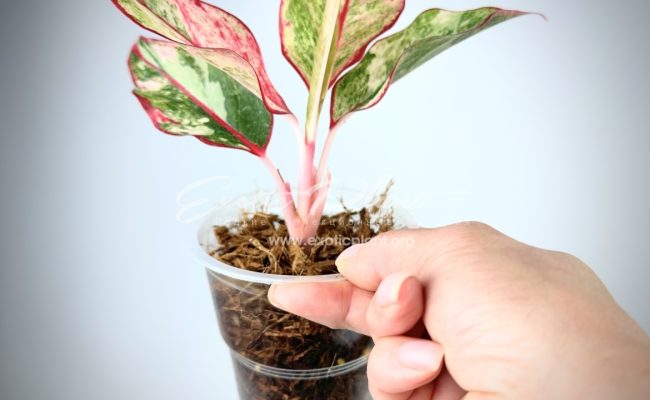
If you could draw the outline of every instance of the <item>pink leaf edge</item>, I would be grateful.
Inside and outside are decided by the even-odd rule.
[[[190,93],[177,81],[170,76],[164,71],[148,62],[143,56],[136,43],[132,48],[132,53],[136,54],[145,64],[166,78],[180,90],[185,95],[205,112],[215,121],[225,128],[225,129],[242,143],[246,148],[238,148],[211,142],[204,137],[192,135],[202,142],[217,147],[224,147],[238,149],[247,151],[256,156],[262,157],[265,153],[272,136],[274,123],[273,113],[271,113],[269,131],[264,145],[260,146],[252,142],[215,113],[208,107]],[[162,129],[157,119],[152,118],[160,113],[150,103],[149,101],[134,93],[137,98],[154,123],[155,127],[164,133],[177,136]],[[165,42],[159,40],[141,37],[141,40],[148,42]],[[137,86],[137,79],[131,70],[128,64],[133,83]],[[238,54],[228,49],[218,49],[231,52],[241,58]],[[167,117],[163,116],[166,119],[175,122]]]
[[[229,50],[234,52],[249,63],[256,72],[263,98],[267,108],[271,113],[282,115],[292,113],[272,83],[266,70],[260,48],[250,28],[242,21],[234,15],[216,6],[200,0],[169,0],[174,2],[182,14],[189,29],[194,25],[186,8],[181,6],[183,2],[189,1],[205,11],[204,7],[219,13],[235,22],[240,28],[244,30],[247,42],[243,48],[241,43],[227,47],[217,46],[212,46],[207,42],[202,43],[200,38],[187,39],[185,43],[180,42],[143,25],[132,16],[119,4],[119,0],[111,0],[114,5],[129,19],[144,29],[177,43],[192,45],[197,47]],[[233,31],[230,26],[220,23],[218,19],[213,21],[217,29],[212,34],[220,33],[222,41],[224,37],[223,30]],[[159,16],[158,18],[181,37],[185,36]],[[142,0],[133,0],[146,9],[156,15]],[[242,48],[251,50],[242,54]],[[193,30],[191,34],[195,36],[197,32]],[[210,40],[204,37],[203,39]]]
[[[380,93],[371,103],[364,107],[360,108],[340,117],[339,119],[334,119],[334,99],[336,96],[336,86],[332,93],[330,104],[330,129],[334,129],[341,122],[345,120],[347,115],[352,113],[369,109],[378,104],[385,96],[392,83],[393,78],[399,65],[400,61],[408,47],[407,47],[398,58],[395,66],[392,70],[386,82],[382,88]],[[498,8],[495,8],[495,12],[483,21],[483,23],[474,29],[480,29],[492,20],[498,12],[507,12],[515,16],[532,15],[537,15],[541,17],[545,20],[547,20],[546,16],[540,13],[519,11],[517,10],[506,10]]]

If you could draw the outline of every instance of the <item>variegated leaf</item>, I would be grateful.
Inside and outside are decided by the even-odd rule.
[[[378,36],[393,26],[403,11],[405,4],[405,0],[348,0],[342,15],[341,32],[340,38],[338,43],[331,83],[348,67],[359,61],[364,55],[367,45]]]
[[[273,116],[265,107],[254,68],[245,60],[232,51],[225,49],[206,49],[169,42],[142,38],[135,44],[128,63],[136,86],[135,92],[156,126],[164,132],[175,135],[192,135],[209,144],[243,149],[259,155],[264,152],[271,135]]]
[[[272,84],[265,68],[259,46],[252,33],[244,23],[234,16],[215,6],[198,0],[111,0],[119,9],[136,23],[149,30],[176,42],[193,45],[198,47],[228,49],[234,51],[253,67],[259,79],[264,101],[270,111],[276,114],[289,114],[290,112],[284,101]]]
[[[427,10],[418,16],[412,24],[405,29],[374,43],[358,65],[349,70],[335,85],[332,96],[331,118],[333,126],[349,113],[371,107],[380,101],[391,84],[443,51],[481,31],[502,22],[525,13],[488,7],[466,11],[449,11],[438,9]]]
[[[316,129],[324,100],[328,90],[328,85],[334,62],[335,44],[338,39],[338,20],[343,0],[326,0],[316,46],[314,50],[313,62],[310,80],[310,84],[305,125],[306,129],[306,140],[311,143],[315,141]]]
[[[333,83],[343,70],[359,61],[363,55],[368,44],[376,37],[390,28],[394,24],[404,8],[405,0],[344,0],[339,11],[337,41],[333,50],[331,63],[332,69],[329,84]],[[319,34],[323,19],[326,0],[282,0],[280,13],[282,49],[285,56],[294,67],[310,88],[312,78]]]

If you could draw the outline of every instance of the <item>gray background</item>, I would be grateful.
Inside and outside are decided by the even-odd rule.
[[[177,194],[189,184],[211,176],[228,176],[232,184],[219,183],[189,198],[241,193],[272,184],[260,162],[244,153],[204,147],[196,141],[157,134],[133,97],[125,62],[128,50],[141,31],[116,11],[108,1],[72,1],[40,2],[24,0],[3,4],[1,14],[1,135],[0,158],[2,230],[0,285],[0,399],[231,399],[236,397],[228,353],[218,334],[204,273],[188,253],[195,225],[177,222]],[[355,184],[379,189],[391,176],[397,181],[394,196],[409,206],[421,226],[432,226],[470,219],[482,220],[525,242],[575,253],[594,268],[623,307],[649,331],[648,259],[649,193],[650,53],[650,4],[646,1],[500,1],[499,6],[544,12],[550,22],[530,16],[501,25],[454,48],[396,85],[376,109],[355,115],[343,129],[335,145],[331,166],[334,177],[354,179]],[[270,74],[294,111],[302,115],[307,92],[280,54],[276,18],[278,1],[219,1],[250,23],[263,48]],[[280,120],[269,152],[289,178],[296,178],[295,143],[286,123]],[[398,27],[404,26],[423,8],[438,6],[460,9],[489,4],[477,1],[411,1]]]

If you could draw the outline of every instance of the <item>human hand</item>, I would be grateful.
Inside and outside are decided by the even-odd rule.
[[[368,363],[369,386],[375,400],[466,399],[650,399],[650,340],[640,327],[617,305],[604,286],[589,268],[573,256],[531,247],[516,241],[483,224],[463,223],[442,228],[395,231],[380,235],[369,242],[346,250],[337,261],[338,269],[349,281],[333,283],[281,284],[271,287],[269,298],[276,306],[333,328],[345,328],[371,335],[376,342]]]

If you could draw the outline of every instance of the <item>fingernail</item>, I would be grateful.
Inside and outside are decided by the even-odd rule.
[[[345,264],[348,261],[353,258],[355,254],[359,251],[360,247],[359,245],[354,245],[350,247],[349,247],[342,252],[337,258],[335,261],[337,267],[341,272],[341,269]]]
[[[405,274],[394,274],[387,277],[381,282],[375,295],[376,302],[379,307],[386,308],[398,304],[401,292],[404,282],[409,276]]]
[[[278,308],[282,309],[284,308],[282,303],[281,296],[278,296],[277,288],[277,284],[272,284],[269,289],[267,295],[267,297],[270,303],[274,306]]]
[[[439,367],[442,354],[440,346],[435,343],[428,340],[415,340],[404,343],[398,349],[397,357],[398,361],[404,366],[411,369],[429,371],[436,371]]]

